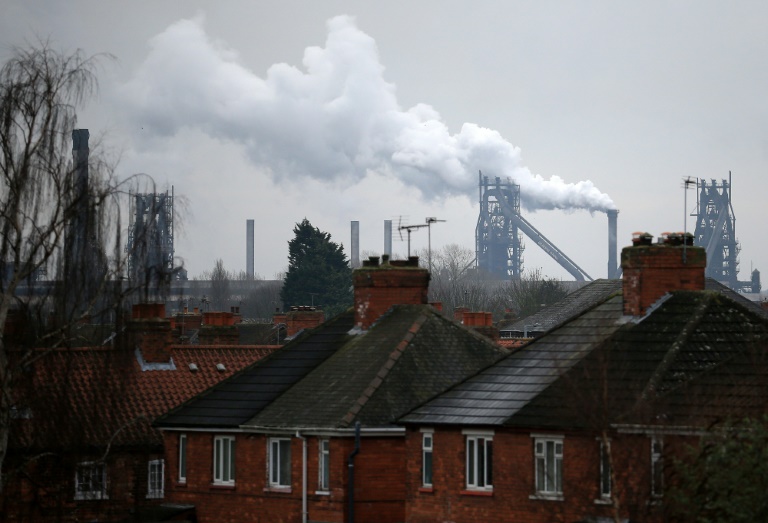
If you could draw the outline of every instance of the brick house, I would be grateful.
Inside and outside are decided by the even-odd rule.
[[[519,350],[399,419],[406,427],[406,521],[413,523],[431,522],[522,521],[530,522],[665,521],[664,489],[672,482],[670,464],[684,444],[696,444],[707,429],[727,419],[763,415],[768,409],[768,322],[763,314],[732,299],[722,292],[705,290],[705,251],[673,236],[656,245],[644,234],[622,252],[623,287]]]
[[[410,410],[505,356],[508,352],[484,336],[449,319],[427,304],[429,273],[418,266],[418,260],[393,261],[371,258],[353,273],[354,307],[308,332],[299,335],[285,346],[162,417],[155,425],[163,431],[168,463],[167,495],[170,502],[195,506],[197,521],[307,522],[399,522],[405,520],[405,430],[394,422]]]
[[[150,425],[156,417],[273,351],[276,347],[239,345],[231,334],[235,323],[231,314],[217,325],[208,325],[200,314],[194,323],[187,322],[187,333],[193,326],[211,345],[178,344],[181,332],[165,314],[164,305],[142,304],[134,307],[123,336],[109,336],[104,344],[28,351],[10,350],[10,358],[25,359],[23,374],[14,390],[9,450],[3,469],[5,482],[0,503],[0,520],[10,522],[35,521],[141,521],[151,512],[158,518],[169,511],[158,508],[165,502],[166,461],[160,433]]]

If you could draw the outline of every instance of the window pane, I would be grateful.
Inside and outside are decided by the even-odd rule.
[[[214,442],[214,480],[221,480],[221,444],[221,440],[217,438]]]
[[[487,485],[491,486],[493,483],[493,444],[492,440],[487,440],[486,451],[486,471]]]
[[[229,440],[222,440],[223,453],[222,457],[223,465],[222,481],[229,481],[231,476],[230,473],[230,451]]]
[[[546,470],[546,482],[545,489],[548,493],[554,490],[554,473],[555,469],[554,456],[554,441],[546,441],[546,454],[545,458],[546,462],[545,466]]]
[[[270,440],[270,484],[277,484],[278,482],[279,452],[279,448],[277,440]]]
[[[285,486],[290,486],[291,455],[290,448],[291,440],[280,440],[279,444],[280,446],[280,477],[279,484]]]
[[[477,486],[481,487],[485,485],[485,460],[484,443],[484,439],[478,439],[476,444],[477,454]]]
[[[229,465],[229,475],[227,479],[229,481],[234,481],[235,477],[235,439],[233,437],[230,441]]]
[[[186,435],[180,435],[179,442],[179,479],[182,480],[186,478],[186,456],[187,452],[186,449],[187,443],[187,439]]]
[[[423,485],[432,485],[432,452],[424,452],[424,470]]]
[[[540,457],[536,459],[536,469],[537,491],[541,492],[545,490],[545,471],[544,458]]]
[[[475,486],[475,441],[472,439],[467,439],[467,481],[468,485]]]

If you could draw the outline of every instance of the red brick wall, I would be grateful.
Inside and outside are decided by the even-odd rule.
[[[22,465],[18,460],[11,458],[5,463],[5,470],[19,472],[11,475],[0,497],[0,521],[7,522],[104,521],[125,521],[142,508],[163,503],[166,499],[146,499],[148,461],[161,458],[161,454],[140,451],[128,452],[114,450],[106,459],[108,499],[96,500],[75,500],[75,470],[78,463],[95,460],[102,456],[88,455],[55,455],[41,456]]]
[[[643,315],[647,308],[668,292],[676,290],[703,290],[705,285],[706,254],[704,248],[691,246],[677,246],[662,244],[654,245],[639,245],[623,248],[622,255],[624,313],[630,315]]]
[[[382,265],[368,266],[355,270],[353,274],[354,292],[355,324],[361,328],[366,329],[391,307],[400,304],[428,304],[427,296],[430,277],[428,270],[418,267],[418,258],[412,263],[397,265],[387,263]]]
[[[469,495],[465,490],[465,438],[460,429],[438,429],[433,433],[433,489],[421,489],[422,435],[418,430],[409,429],[406,439],[407,473],[406,486],[406,522],[413,523],[448,521],[455,523],[473,523],[483,521],[510,521],[532,523],[579,521],[588,516],[611,516],[610,507],[596,502],[599,498],[599,442],[594,434],[580,434],[546,431],[547,434],[563,435],[564,455],[563,501],[531,499],[535,492],[535,475],[534,441],[530,432],[494,431],[493,490],[492,495]],[[624,517],[631,517],[632,521],[660,521],[657,511],[661,507],[648,503],[650,496],[649,486],[650,438],[643,435],[614,434],[611,441],[618,486],[613,487],[620,499]]]
[[[236,434],[236,461],[235,486],[230,488],[212,486],[213,433],[187,432],[187,483],[178,484],[178,432],[165,431],[164,435],[167,469],[167,502],[195,504],[199,522],[244,522],[297,523],[301,521],[302,497],[302,440],[293,436],[291,446],[292,469],[290,491],[270,491],[267,487],[267,435]],[[356,458],[355,523],[395,523],[404,521],[404,487],[405,463],[403,457],[404,441],[402,437],[386,438],[362,438],[361,449]],[[307,483],[309,520],[336,523],[342,523],[347,520],[348,457],[354,447],[354,438],[330,438],[331,473],[329,494],[318,494],[318,438],[310,435],[307,439]]]

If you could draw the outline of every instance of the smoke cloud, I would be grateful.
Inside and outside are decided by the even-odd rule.
[[[281,62],[270,67],[263,79],[240,64],[235,51],[205,34],[202,18],[179,20],[150,41],[150,54],[119,92],[129,114],[148,134],[170,137],[185,128],[198,128],[212,137],[241,144],[254,164],[268,169],[276,181],[288,177],[309,177],[320,180],[349,182],[362,179],[370,171],[388,174],[418,188],[427,199],[475,194],[478,169],[488,176],[510,177],[521,185],[522,205],[527,209],[583,209],[599,212],[615,208],[611,199],[587,180],[569,184],[555,175],[546,180],[523,166],[519,149],[508,142],[497,131],[466,122],[458,133],[452,134],[434,108],[422,103],[404,111],[397,102],[395,85],[386,81],[374,39],[357,28],[352,17],[339,16],[327,21],[328,35],[324,47],[305,48],[302,69]]]

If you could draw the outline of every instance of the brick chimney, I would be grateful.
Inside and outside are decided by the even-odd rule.
[[[132,318],[128,325],[129,339],[134,347],[138,347],[145,362],[150,363],[166,363],[170,362],[171,328],[171,321],[165,317],[165,305],[161,303],[145,303],[133,305],[132,310]]]
[[[353,272],[355,325],[362,329],[367,329],[383,314],[393,305],[406,304],[428,304],[427,294],[430,277],[429,270],[418,267],[418,257],[413,256],[406,260],[389,260],[389,255],[384,255],[379,264],[379,257],[371,257],[363,262],[363,266]]]
[[[213,312],[205,312],[203,315],[203,324],[198,332],[198,340],[201,345],[235,345],[239,344],[239,332],[235,324],[238,318],[233,312],[228,312],[217,311]]]
[[[290,311],[285,315],[285,320],[287,331],[287,336],[291,337],[303,329],[309,329],[314,328],[321,324],[325,319],[324,312],[313,306],[300,306],[298,307],[292,307]]]
[[[623,248],[621,256],[621,264],[623,272],[623,291],[624,315],[644,316],[649,306],[670,291],[681,290],[705,290],[706,253],[704,248],[693,246],[693,238],[692,234],[672,233],[664,233],[657,244],[652,243],[653,237],[647,233],[633,233],[633,246]]]
[[[472,329],[480,333],[493,340],[498,340],[500,336],[499,330],[493,324],[493,316],[491,312],[471,312],[467,310],[463,312],[462,318],[462,322],[464,326]]]

